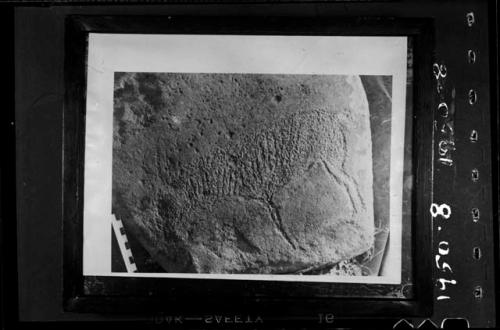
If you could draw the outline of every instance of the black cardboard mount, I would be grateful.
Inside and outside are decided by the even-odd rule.
[[[432,184],[429,169],[432,165],[432,113],[424,110],[432,107],[432,72],[424,69],[432,66],[429,57],[424,55],[432,49],[432,20],[364,18],[359,17],[354,19],[304,18],[200,17],[155,16],[151,17],[131,16],[68,16],[66,66],[65,141],[65,190],[64,194],[65,232],[65,285],[68,311],[147,312],[169,310],[189,310],[194,313],[205,314],[218,310],[236,309],[241,312],[250,309],[253,313],[277,315],[277,306],[285,306],[290,311],[279,316],[299,315],[304,316],[334,310],[343,316],[362,315],[430,315],[432,291],[430,252],[430,216],[427,211]],[[416,145],[413,160],[415,181],[423,183],[415,189],[414,218],[428,218],[418,226],[412,221],[413,243],[420,247],[414,248],[412,258],[415,279],[412,292],[415,297],[408,299],[399,298],[395,292],[404,290],[404,285],[388,285],[333,283],[306,283],[183,279],[82,277],[83,207],[83,176],[86,73],[86,49],[88,33],[225,34],[278,35],[410,35],[415,45],[414,60],[415,107],[416,113],[413,120]],[[96,291],[104,291],[107,298],[104,307]],[[122,307],[124,297],[131,301]],[[115,308],[116,303],[120,305],[120,310]],[[240,306],[243,298],[246,302]]]

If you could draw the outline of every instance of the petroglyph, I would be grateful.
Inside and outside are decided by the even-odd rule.
[[[237,273],[289,273],[351,258],[369,249],[373,244],[374,226],[373,207],[372,147],[368,103],[358,76],[232,74],[132,73],[116,73],[114,103],[113,186],[113,212],[123,220],[159,264],[168,272]]]

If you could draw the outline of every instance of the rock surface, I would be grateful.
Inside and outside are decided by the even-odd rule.
[[[358,76],[226,74],[134,73],[115,73],[114,105],[113,186],[113,212],[122,219],[158,263],[168,272],[233,273],[291,273],[307,268],[348,259],[364,252],[372,246],[374,235],[371,138],[368,106],[362,85]]]

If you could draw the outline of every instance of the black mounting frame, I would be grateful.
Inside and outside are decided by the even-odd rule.
[[[433,21],[429,19],[389,19],[364,17],[352,18],[303,18],[197,17],[155,16],[151,17],[131,16],[70,16],[67,21],[66,48],[66,82],[64,164],[65,263],[64,268],[66,308],[70,311],[105,312],[159,312],[166,309],[201,314],[212,313],[216,310],[237,311],[249,310],[260,315],[316,317],[317,314],[335,310],[337,316],[431,316],[433,295],[432,270],[431,216],[428,212],[432,193],[432,150],[433,136],[432,113],[429,109],[433,109],[431,59],[427,54],[433,50]],[[414,92],[415,96],[413,121],[414,143],[413,165],[415,182],[412,230],[412,259],[414,274],[413,290],[404,289],[413,295],[409,298],[399,298],[390,292],[404,291],[400,285],[329,283],[303,283],[256,281],[102,277],[84,278],[82,270],[83,222],[83,176],[87,38],[89,33],[215,34],[379,36],[408,36],[414,40]],[[104,296],[95,293],[94,286],[105,292]]]

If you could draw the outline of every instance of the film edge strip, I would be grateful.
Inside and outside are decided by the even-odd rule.
[[[448,72],[445,64],[435,62],[432,69],[436,80],[438,101],[437,112],[440,123],[435,119],[433,128],[440,134],[437,146],[438,155],[437,164],[448,168],[454,166],[454,161],[452,155],[455,150],[454,119],[456,90],[452,87],[450,106],[448,106],[448,101],[445,97],[445,79]],[[453,274],[450,264],[441,259],[445,259],[450,252],[449,241],[441,240],[437,245],[437,253],[434,257],[435,265],[438,271],[436,282],[438,296],[434,299],[438,302],[445,302],[451,299],[450,295],[446,292],[447,286],[455,285],[459,282],[449,276]],[[415,325],[405,319],[399,320],[393,327],[394,329],[447,328],[459,321],[462,328],[470,328],[469,320],[465,318],[443,318],[439,326],[431,319],[425,319]],[[429,210],[432,216],[433,226],[435,221],[444,221],[437,226],[437,235],[441,232],[446,220],[450,218],[452,211],[451,207],[445,203],[437,204],[433,199]],[[467,94],[468,106],[474,106],[478,99],[477,91],[473,88],[469,88]],[[466,52],[467,65],[475,65],[477,58],[475,49],[469,48]],[[474,11],[466,12],[465,21],[468,29],[472,28],[476,22]],[[470,131],[468,139],[470,143],[475,144],[479,141],[479,132],[473,127]],[[471,209],[472,222],[477,223],[480,218],[480,209],[474,205]],[[476,300],[482,299],[482,286],[478,285],[473,288],[472,294]],[[479,170],[474,167],[471,171],[471,181],[476,184],[479,180]],[[477,260],[481,259],[481,250],[480,246],[475,246],[472,251],[473,259]]]
[[[117,240],[122,257],[125,266],[128,273],[132,273],[137,272],[137,268],[128,240],[123,223],[120,219],[117,219],[115,215],[111,213],[111,220],[114,234]]]
[[[434,120],[435,130],[440,134],[437,146],[438,155],[437,164],[446,167],[453,167],[454,165],[452,154],[455,150],[454,120],[456,89],[452,87],[451,94],[450,107],[448,107],[448,101],[445,97],[445,79],[448,72],[445,64],[433,63],[433,70],[437,85],[437,94],[439,99],[437,109],[437,114],[440,119],[440,125],[438,125],[438,120]],[[436,277],[437,295],[436,302],[445,302],[451,299],[450,295],[446,292],[447,286],[454,285],[458,283],[454,278],[450,278],[453,273],[450,265],[444,261],[440,262],[441,258],[449,254],[450,250],[448,241],[442,240],[437,245],[438,252],[435,256],[435,263],[438,273]],[[470,328],[470,324],[468,318],[443,318],[439,326],[430,319],[423,320],[416,328],[448,328],[453,324],[458,325],[462,328]],[[430,209],[433,222],[438,221],[446,220],[450,218],[452,211],[450,206],[446,203],[436,204],[433,199]],[[477,91],[471,87],[466,95],[469,106],[474,106],[478,99]],[[465,22],[469,30],[476,24],[475,12],[471,11],[465,14]],[[476,50],[467,48],[466,53],[467,64],[474,65],[477,59]],[[475,128],[471,128],[468,139],[471,144],[476,144],[479,139],[479,133]],[[472,222],[476,224],[479,220],[480,212],[476,206],[471,209]],[[407,321],[403,319],[394,325],[394,328],[414,328],[413,324],[401,321]],[[474,184],[479,181],[479,170],[476,168],[471,168],[471,180]],[[472,293],[475,299],[481,299],[482,295],[482,290],[481,286],[475,286]],[[472,251],[473,258],[478,261],[481,257],[481,247],[475,246]],[[444,221],[437,226],[437,236],[441,231],[445,223]]]

